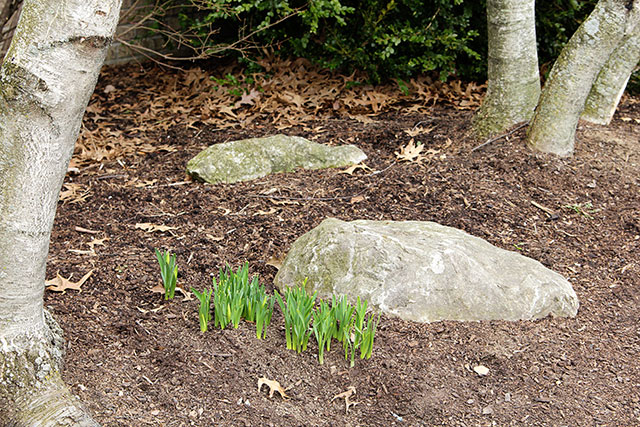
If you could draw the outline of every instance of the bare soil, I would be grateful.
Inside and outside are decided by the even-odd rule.
[[[64,379],[104,426],[325,426],[387,425],[510,426],[640,426],[640,99],[626,96],[611,126],[604,127],[580,123],[574,157],[562,159],[533,152],[524,145],[525,127],[472,152],[481,143],[468,134],[473,112],[438,103],[411,110],[410,101],[357,118],[338,109],[327,114],[306,116],[297,126],[261,114],[237,126],[203,120],[137,130],[134,136],[148,148],[88,161],[79,149],[74,170],[68,175],[53,232],[47,279],[59,274],[74,281],[93,270],[81,291],[46,292],[45,302],[63,327],[67,344]],[[257,340],[253,324],[242,323],[238,329],[199,331],[196,300],[179,296],[167,302],[150,290],[161,282],[153,248],[169,249],[178,255],[180,286],[203,289],[226,263],[236,268],[246,261],[270,291],[277,264],[294,240],[330,216],[342,219],[427,220],[459,228],[499,246],[536,259],[571,280],[581,304],[577,317],[519,321],[413,323],[383,315],[371,360],[358,360],[352,369],[338,347],[326,354],[324,366],[317,363],[315,342],[301,355],[285,348],[284,323],[278,308],[265,340]],[[186,178],[185,162],[209,145],[229,140],[279,133],[298,135],[329,144],[354,143],[366,152],[368,170],[299,171],[231,185],[205,185]],[[112,132],[133,136],[132,126],[146,113],[145,123],[155,123],[153,114],[138,108],[136,98],[147,91],[154,100],[171,95],[159,80],[180,72],[146,70],[143,89],[129,68],[114,68],[102,74],[84,129],[93,130],[102,117],[128,104],[111,123]],[[421,161],[403,162],[396,155],[411,139],[425,143]],[[257,390],[261,376],[281,383],[290,399]],[[355,386],[349,410],[337,395]],[[144,223],[174,228],[149,232],[135,226]],[[481,364],[489,369],[483,377],[473,369]],[[259,106],[238,105],[236,112]]]

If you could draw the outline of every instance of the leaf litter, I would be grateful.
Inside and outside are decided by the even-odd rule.
[[[304,59],[285,59],[272,56],[259,61],[265,72],[245,75],[236,63],[213,72],[196,67],[172,73],[160,72],[151,79],[146,77],[157,70],[142,70],[138,67],[131,66],[122,85],[127,85],[127,90],[119,90],[110,85],[96,91],[91,99],[74,154],[73,167],[75,172],[93,163],[116,159],[130,155],[146,155],[157,152],[174,152],[178,148],[166,141],[155,141],[155,136],[176,126],[197,130],[204,125],[212,125],[219,129],[244,128],[256,120],[268,118],[279,130],[285,130],[323,117],[327,118],[337,113],[352,117],[365,124],[374,123],[377,115],[390,111],[402,111],[410,113],[427,113],[437,104],[449,105],[461,110],[476,108],[481,101],[487,86],[457,81],[443,82],[430,76],[419,76],[407,82],[408,94],[404,94],[394,82],[377,86],[358,84],[366,80],[366,76],[356,74],[346,75],[321,69]],[[234,86],[219,83],[227,75],[234,75]],[[111,67],[106,74],[117,70]]]

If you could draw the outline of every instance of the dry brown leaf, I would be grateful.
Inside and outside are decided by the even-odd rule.
[[[274,208],[270,208],[268,211],[260,210],[253,214],[253,216],[264,215],[270,215],[277,212],[278,210]]]
[[[357,115],[353,116],[350,116],[350,118],[354,119],[361,123],[366,124],[370,124],[375,123],[375,120],[363,115]]]
[[[299,202],[295,200],[281,199],[269,198],[268,200],[275,205],[297,205],[301,204]]]
[[[92,238],[92,241],[85,244],[91,248],[91,250],[94,250],[96,245],[106,246],[104,242],[107,240],[109,240],[109,238],[105,238],[99,239]]]
[[[146,314],[147,313],[151,312],[155,313],[167,306],[163,305],[160,305],[162,306],[156,307],[157,308],[147,310],[137,306],[136,307],[139,311]]]
[[[365,200],[365,197],[363,195],[359,195],[354,197],[353,196],[350,200],[350,203],[353,204],[360,202]]]
[[[183,296],[184,297],[183,301],[189,301],[193,299],[192,294],[188,291],[184,289],[182,285],[179,282],[176,286],[175,291],[180,292]],[[163,285],[162,284],[158,284],[149,290],[153,293],[158,293],[163,295],[165,294],[165,290]]]
[[[242,105],[254,105],[256,100],[260,98],[261,92],[258,91],[254,89],[252,89],[248,94],[244,94],[242,95],[240,100],[239,100],[235,103],[233,108],[235,109],[241,106]]]
[[[149,223],[136,223],[135,226],[136,229],[141,229],[149,233],[158,231],[160,232],[164,232],[179,229],[176,227],[174,227]]]
[[[62,292],[63,294],[69,289],[76,290],[81,292],[81,287],[89,278],[92,274],[94,270],[91,270],[86,274],[77,282],[71,282],[71,276],[67,279],[63,277],[58,273],[57,273],[55,278],[44,282],[47,286],[46,289],[55,292]]]
[[[414,137],[421,134],[427,134],[431,132],[435,127],[431,127],[425,128],[419,126],[412,129],[409,129],[403,131],[411,137]]]
[[[280,270],[281,267],[284,261],[284,255],[283,255],[279,257],[275,255],[274,254],[266,263],[266,265],[270,265],[278,270]]]
[[[62,185],[65,189],[60,192],[59,200],[63,202],[69,202],[73,204],[83,202],[90,196],[90,187],[86,189],[81,185],[76,183],[66,183]]]
[[[157,179],[153,179],[151,180],[146,180],[138,182],[135,182],[134,187],[137,188],[144,188],[152,186],[157,183],[158,180]]]
[[[417,144],[414,143],[413,137],[407,144],[406,146],[400,148],[400,151],[395,152],[396,156],[400,161],[405,161],[412,162],[416,161],[419,162],[424,158],[421,154],[422,150],[424,149],[424,145],[419,143]]]
[[[164,294],[165,292],[164,286],[162,284],[158,284],[149,290],[153,293],[157,293]]]
[[[351,402],[350,399],[351,396],[356,394],[356,388],[353,386],[349,386],[346,391],[345,391],[334,396],[331,400],[333,402],[335,399],[339,399],[344,398],[345,400],[345,410],[347,414],[349,409],[349,408],[358,404],[360,403],[358,402]]]
[[[362,163],[354,165],[353,165],[348,168],[344,170],[339,172],[339,173],[352,175],[356,170],[360,169],[364,171],[370,171],[371,169],[366,165]]]
[[[267,385],[270,389],[269,393],[269,397],[272,398],[276,390],[284,400],[288,400],[290,398],[286,394],[285,389],[283,389],[279,382],[274,380],[270,380],[264,377],[258,379],[258,391],[260,392],[263,385]]]

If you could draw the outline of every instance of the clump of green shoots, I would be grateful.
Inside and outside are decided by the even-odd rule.
[[[345,353],[345,360],[350,360],[350,365],[353,367],[355,363],[355,355],[357,350],[360,349],[360,357],[368,359],[372,356],[372,352],[374,339],[380,316],[376,319],[374,315],[370,314],[368,320],[366,318],[368,301],[363,301],[358,297],[357,302],[355,307],[350,304],[344,295],[338,300],[333,296],[331,310],[337,326],[335,330],[334,337],[343,344],[343,349]]]
[[[199,311],[199,316],[200,328],[202,332],[206,332],[208,328],[208,324],[211,320],[210,305],[210,301],[212,293],[211,289],[206,289],[201,292],[199,292],[192,287],[191,290],[199,301],[200,302]]]
[[[374,314],[370,314],[368,320],[365,322],[367,303],[366,299],[362,304],[358,296],[357,304],[355,310],[355,322],[353,327],[354,331],[354,348],[360,348],[360,355],[361,359],[367,359],[371,358],[374,339],[380,317],[380,314],[376,320]],[[353,364],[353,354],[352,356],[352,366]]]
[[[220,270],[218,281],[213,277],[214,297],[214,324],[222,329],[231,324],[237,329],[241,319],[256,323],[256,334],[258,338],[266,336],[266,328],[270,323],[273,311],[274,298],[267,296],[264,286],[260,285],[256,275],[249,281],[248,262],[241,267],[235,273],[227,266],[225,270]]]
[[[337,323],[337,327],[334,331],[333,337],[337,339],[340,342],[345,342],[345,338],[348,338],[351,325],[351,319],[355,308],[348,302],[347,297],[343,295],[338,301],[334,295],[332,298],[332,315]]]
[[[178,268],[176,262],[176,254],[171,255],[169,250],[163,253],[157,249],[155,249],[155,254],[161,269],[161,275],[165,293],[165,300],[173,299],[177,282]]]
[[[262,339],[266,337],[266,327],[270,324],[274,306],[275,301],[275,297],[273,295],[269,297],[266,293],[261,296],[261,300],[256,304],[255,309],[256,333],[258,339]]]
[[[286,289],[284,296],[284,301],[281,295],[276,292],[275,296],[285,319],[285,330],[286,344],[288,349],[294,350],[299,353],[306,350],[309,338],[311,333],[309,328],[314,304],[316,297],[316,292],[311,296],[307,295],[305,288],[307,278],[300,287]]]
[[[312,327],[318,346],[318,359],[320,364],[324,364],[324,359],[323,359],[325,347],[327,351],[330,351],[330,344],[336,329],[336,322],[332,310],[326,302],[320,301],[319,307],[313,312],[313,322]]]

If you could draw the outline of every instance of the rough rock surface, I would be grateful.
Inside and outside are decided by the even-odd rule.
[[[280,135],[268,137],[248,139],[213,145],[202,151],[187,163],[187,172],[194,178],[211,183],[231,183],[250,180],[262,177],[272,173],[293,171],[297,168],[316,169],[347,166],[360,163],[368,157],[360,149],[353,145],[335,146],[329,146],[313,142],[301,137]]]
[[[408,320],[428,322],[443,320],[513,320],[542,318],[548,315],[563,316],[575,316],[578,308],[578,299],[570,283],[560,275],[546,268],[539,262],[516,253],[498,248],[481,239],[457,229],[430,222],[408,221],[404,222],[359,220],[350,222],[330,218],[295,241],[275,279],[275,284],[280,288],[298,285],[307,277],[307,292],[317,291],[320,298],[344,294],[354,298],[359,295],[381,310]]]

